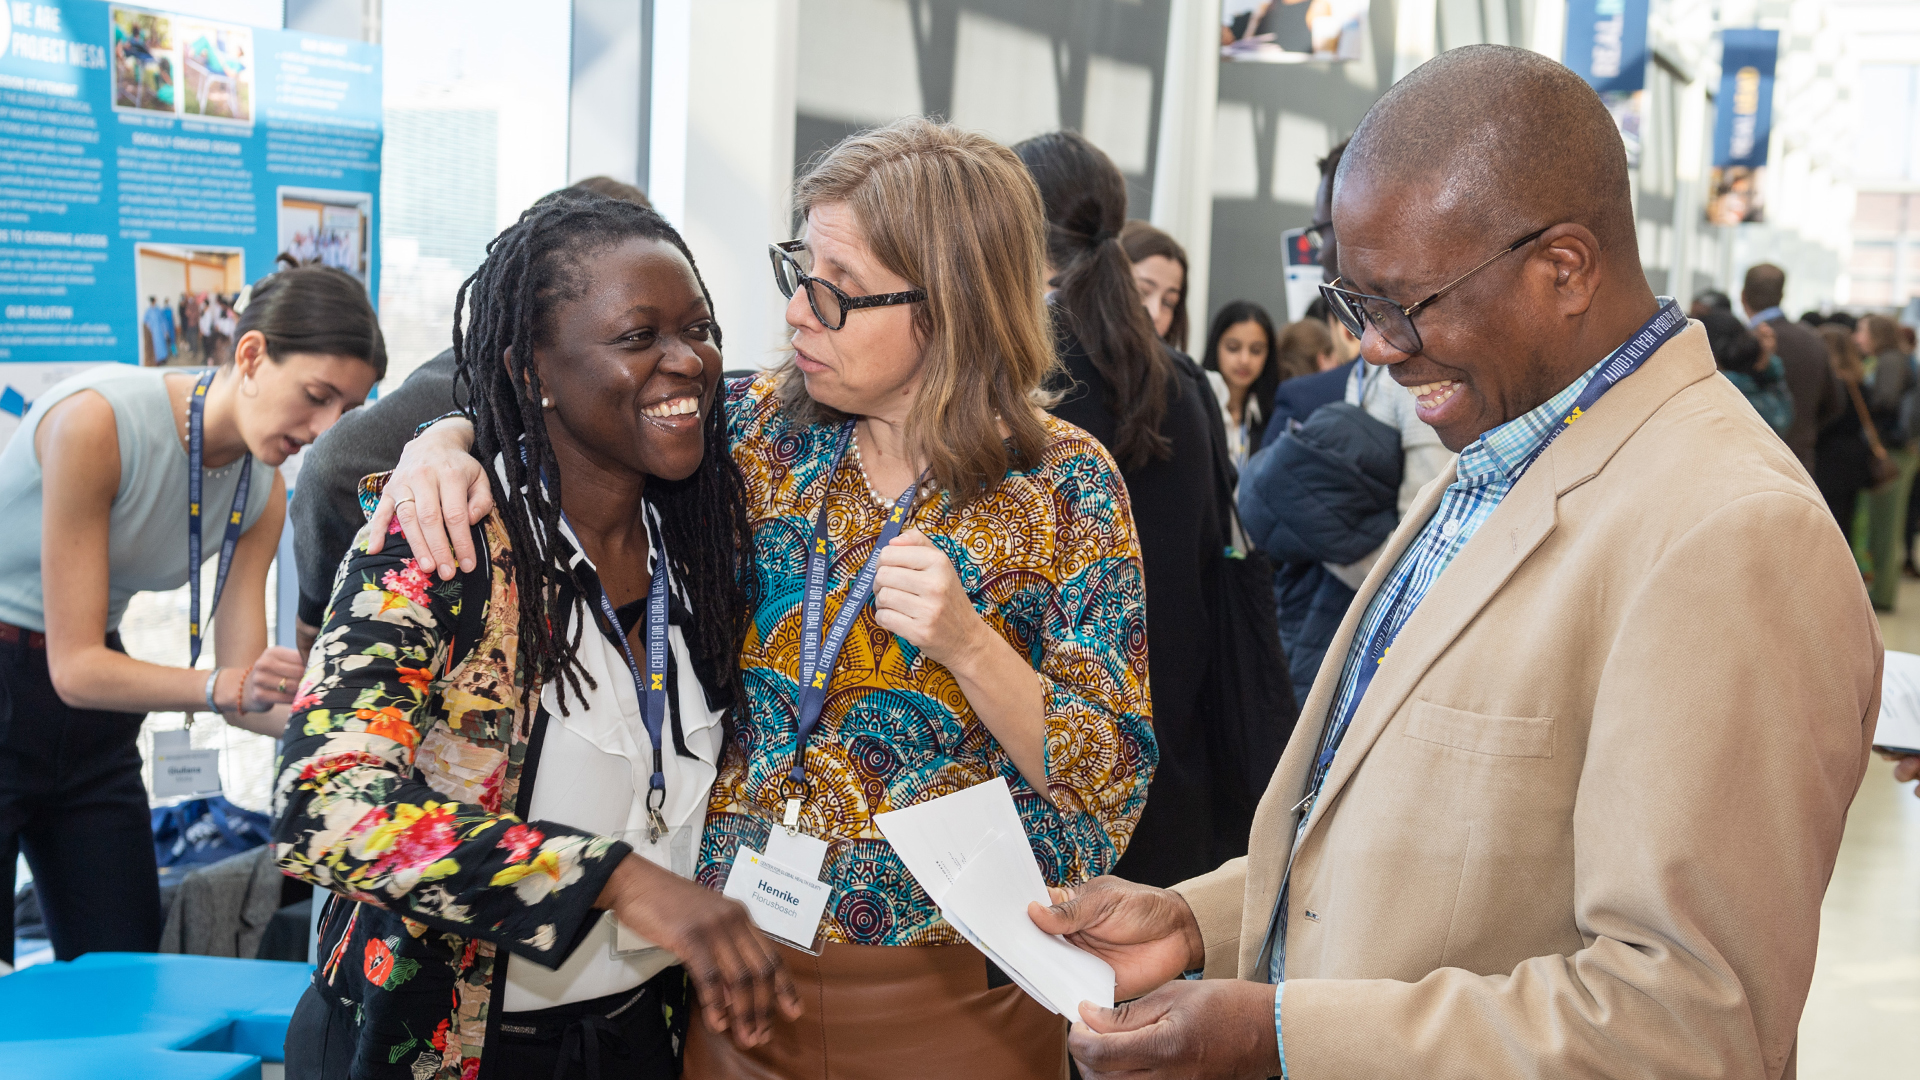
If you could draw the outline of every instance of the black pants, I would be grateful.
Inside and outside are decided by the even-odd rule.
[[[675,1041],[662,1010],[663,996],[674,1004],[676,1017],[683,1016],[682,969],[670,968],[637,990],[540,1011],[500,1014],[483,1052],[481,1080],[673,1080],[679,1072]],[[315,988],[309,987],[298,1003],[289,1026],[285,1046],[285,1080],[349,1080],[359,1032],[348,1009],[334,1006]]]
[[[13,886],[18,853],[23,851],[33,874],[36,893],[57,959],[67,960],[92,951],[157,951],[162,924],[149,806],[136,739],[145,715],[70,708],[53,691],[45,650],[23,643],[0,643],[0,879],[6,883],[6,902],[0,906],[0,954],[13,961]],[[109,636],[108,647],[121,650],[117,634]]]

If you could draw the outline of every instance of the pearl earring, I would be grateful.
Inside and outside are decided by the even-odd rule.
[[[541,400],[541,407],[544,409],[550,409],[554,406],[550,397],[543,396]]]

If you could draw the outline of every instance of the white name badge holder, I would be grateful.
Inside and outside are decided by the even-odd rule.
[[[694,845],[696,829],[692,824],[662,828],[652,827],[619,831],[612,835],[630,845],[634,854],[683,878],[693,879],[697,854]],[[627,926],[610,912],[608,920],[614,927],[610,951],[615,958],[625,958],[662,948]]]
[[[183,728],[153,732],[152,773],[152,793],[157,800],[168,800],[221,795],[222,787],[219,769],[220,750],[215,748],[193,749],[190,728]]]
[[[755,924],[765,933],[789,947],[816,956],[820,921],[833,888],[819,878],[828,849],[827,842],[799,830],[799,816],[803,795],[789,792],[783,821],[770,824],[764,853],[741,844],[736,853],[722,894],[745,904]]]

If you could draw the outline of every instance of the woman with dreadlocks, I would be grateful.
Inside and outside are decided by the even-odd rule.
[[[705,287],[680,236],[654,211],[603,197],[560,194],[533,207],[489,246],[487,260],[461,288],[455,318],[456,377],[498,508],[471,528],[476,564],[450,580],[434,580],[397,536],[371,554],[365,530],[343,568],[298,696],[278,783],[277,855],[283,871],[334,892],[323,915],[317,969],[288,1033],[288,1076],[472,1080],[484,1059],[486,1076],[607,1076],[674,1077],[683,986],[691,978],[711,1026],[750,1046],[764,1039],[776,1007],[798,1016],[798,1003],[778,959],[740,905],[690,881],[726,723],[740,696],[735,660],[747,620],[738,567],[749,557],[742,480],[726,451],[718,330]]]
[[[739,658],[746,703],[709,802],[698,880],[732,889],[761,858],[818,876],[829,890],[820,924],[801,933],[818,955],[787,952],[810,1007],[804,1017],[777,1017],[771,1040],[748,1049],[695,1025],[686,1047],[687,1080],[974,1080],[1053,1080],[1066,1072],[1066,1020],[1026,994],[947,922],[880,831],[875,817],[973,786],[1005,782],[1043,880],[1064,888],[1108,871],[1130,841],[1157,758],[1150,716],[1141,551],[1122,474],[1094,436],[1043,411],[1042,383],[1056,362],[1042,285],[1046,236],[1041,191],[1016,155],[984,136],[914,117],[846,138],[795,185],[802,235],[769,250],[793,345],[783,364],[726,390],[731,455],[742,471],[753,534],[752,625]],[[453,418],[408,446],[375,523],[389,514],[447,576],[467,554],[450,545],[436,515],[478,512],[478,476]]]

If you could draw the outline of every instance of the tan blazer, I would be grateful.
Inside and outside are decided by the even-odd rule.
[[[1695,323],[1611,391],[1534,464],[1426,594],[1381,666],[1346,735],[1296,851],[1297,810],[1347,648],[1366,605],[1455,476],[1451,466],[1420,495],[1350,607],[1254,820],[1248,856],[1177,887],[1194,909],[1207,945],[1207,976],[1266,980],[1262,948],[1285,871],[1292,860],[1282,1031],[1289,1078],[1790,1077],[1797,1029],[1814,963],[1820,909],[1850,801],[1864,773],[1877,706],[1882,649],[1878,628],[1846,542],[1799,462],[1714,367],[1703,330]]]

